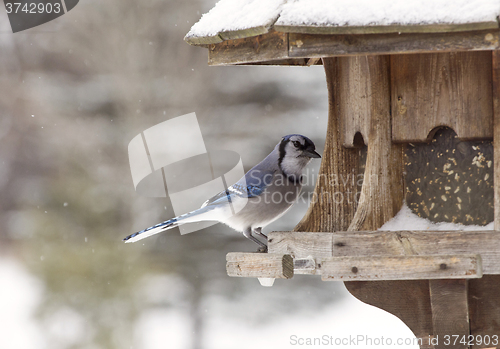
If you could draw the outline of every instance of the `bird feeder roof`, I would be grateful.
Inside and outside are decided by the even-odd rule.
[[[458,33],[489,30],[494,32],[499,30],[500,0],[420,0],[416,1],[398,0],[294,0],[221,0],[192,27],[185,37],[185,41],[190,44],[204,46],[215,45],[234,40],[253,38],[260,36],[265,39],[274,34],[273,44],[278,51],[284,46],[288,45],[289,34],[297,33],[311,35],[338,35],[351,36],[371,34],[378,35],[424,33]],[[275,55],[271,58],[262,57],[249,61],[248,53],[240,52],[241,56],[239,60],[234,57],[231,61],[221,62],[208,62],[212,64],[239,64],[243,63],[273,61],[279,64],[285,57],[288,65],[292,60],[282,54]],[[373,49],[366,48],[346,54],[357,54],[369,53]],[[487,40],[491,45],[484,49],[496,49],[499,43],[494,40]],[[408,50],[400,48],[400,52],[413,52],[409,46]],[[345,53],[341,47],[336,49],[340,55]],[[335,51],[327,55],[336,55]],[[229,54],[226,47],[225,55]],[[378,38],[374,36],[366,39]],[[437,42],[432,44],[439,46]]]
[[[421,0],[417,1],[397,0],[297,0],[293,1],[279,0],[221,0],[192,27],[185,39],[189,43],[195,45],[217,43],[225,40],[243,38],[266,33],[273,28],[281,32],[295,32],[315,34],[334,34],[338,33],[351,34],[394,32],[452,31],[461,30],[498,28],[497,18],[500,14],[500,0]]]

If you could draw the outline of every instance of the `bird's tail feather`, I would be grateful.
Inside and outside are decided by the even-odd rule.
[[[201,215],[211,210],[210,208],[204,207],[191,212],[190,212],[155,225],[127,236],[122,240],[128,243],[135,242],[164,231],[170,229],[174,228],[185,223],[196,222],[203,220],[211,220]]]

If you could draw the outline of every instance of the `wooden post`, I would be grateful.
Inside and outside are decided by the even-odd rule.
[[[492,87],[493,95],[492,93],[493,105],[493,125],[494,133],[493,131],[494,155],[494,181],[495,191],[494,202],[495,206],[494,215],[494,226],[496,231],[500,230],[500,51],[496,50],[492,52]]]
[[[340,105],[342,102],[340,98],[341,82],[338,78],[338,60],[334,58],[324,58],[323,63],[325,70],[328,90],[329,116],[325,148],[313,199],[305,216],[293,230],[298,231],[316,232],[341,231],[346,231],[355,213],[357,206],[355,198],[357,190],[357,180],[359,160],[359,151],[355,149],[347,149],[343,147],[339,121],[341,117]]]
[[[403,202],[402,157],[401,147],[391,145],[389,58],[385,56],[330,58],[323,58],[329,96],[329,118],[325,150],[315,191],[315,197],[302,221],[295,227],[294,231],[321,232],[345,231],[349,228],[372,230],[377,229],[398,211]],[[429,289],[429,283],[425,280],[409,281],[394,281],[346,282],[346,286],[351,293],[359,299],[367,303],[383,309],[399,317],[410,327],[417,337],[423,337],[425,342],[432,333],[432,322]],[[342,134],[345,134],[340,123],[340,118],[347,114],[356,117],[349,109],[350,101],[341,98],[342,90],[349,85],[352,98],[360,100],[368,98],[369,102],[360,102],[361,106],[369,109],[357,115],[370,115],[371,120],[367,138],[368,146],[367,167],[366,174],[375,176],[370,180],[364,180],[362,190],[364,198],[360,202],[361,210],[357,214],[358,203],[348,195],[357,195],[358,189],[356,181],[349,181],[348,178],[358,178],[359,155],[357,149],[348,149],[343,146]],[[330,198],[335,195],[344,197],[343,201],[325,200],[324,190],[330,191]],[[331,185],[331,178],[339,179],[336,185]],[[353,64],[364,64],[358,69],[353,69]],[[363,83],[354,83],[354,79],[358,79]]]
[[[343,57],[339,59],[340,65],[340,78],[342,90],[349,95],[341,100],[341,113],[344,119],[360,118],[365,130],[364,139],[368,146],[365,170],[361,192],[356,212],[347,230],[356,231],[360,230],[377,229],[394,216],[400,209],[403,203],[403,177],[402,173],[403,155],[402,145],[391,144],[391,135],[389,56],[360,56],[358,57]]]
[[[341,80],[340,85],[343,90],[347,86],[353,87],[348,91],[358,106],[366,108],[363,112],[357,111],[358,115],[369,115],[365,121],[369,125],[368,135],[364,135],[368,148],[364,179],[358,208],[347,230],[376,230],[398,212],[402,205],[404,192],[402,172],[403,166],[403,154],[401,145],[393,145],[391,141],[391,122],[390,65],[389,56],[363,56],[361,57],[343,57],[339,60],[341,64],[340,72],[349,70],[350,74],[340,75]],[[396,281],[345,282],[346,288],[358,299],[387,311],[399,317],[410,327],[417,337],[427,338],[432,330],[429,290],[427,281],[400,280]],[[351,104],[345,103],[341,115],[352,115]],[[359,67],[355,70],[350,66],[354,62]]]
[[[470,281],[468,287],[468,298],[471,334],[477,338],[481,337],[497,335],[500,337],[500,312],[498,308],[500,304],[500,275],[486,275],[482,278],[477,280]],[[492,83],[493,115],[494,135],[493,133],[494,155],[494,202],[495,206],[494,223],[496,231],[500,230],[500,52],[497,50],[492,51]],[[495,345],[479,344],[475,342],[472,348],[479,348],[492,347]]]
[[[429,280],[432,310],[432,317],[434,332],[434,338],[437,338],[435,349],[461,349],[468,348],[468,344],[463,344],[469,342],[469,319],[467,289],[467,280]]]

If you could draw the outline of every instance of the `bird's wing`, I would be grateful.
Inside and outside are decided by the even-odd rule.
[[[212,197],[203,204],[202,207],[230,202],[238,197],[243,198],[252,198],[261,195],[264,191],[272,182],[275,171],[269,170],[255,170],[251,172],[250,171],[241,179],[236,183]]]

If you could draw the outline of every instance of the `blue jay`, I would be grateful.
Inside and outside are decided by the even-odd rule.
[[[183,224],[202,221],[217,221],[223,223],[236,230],[242,232],[244,236],[259,245],[259,251],[263,252],[267,251],[267,244],[256,238],[253,233],[262,237],[267,241],[267,236],[261,232],[262,228],[284,215],[297,199],[302,186],[302,171],[312,158],[318,158],[322,157],[315,151],[315,145],[309,138],[296,134],[284,136],[267,157],[247,172],[239,181],[205,202],[201,208],[163,222],[125,237],[124,242],[134,242]],[[242,209],[235,213],[233,207],[238,205],[238,199],[241,204],[245,201]]]

